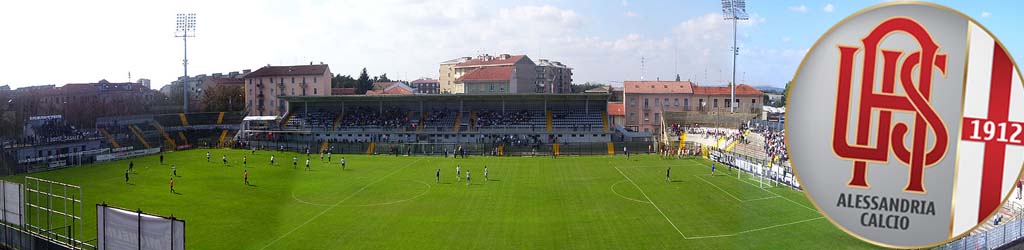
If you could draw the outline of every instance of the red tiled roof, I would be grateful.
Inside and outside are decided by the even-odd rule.
[[[471,59],[465,62],[459,63],[455,65],[456,68],[461,67],[479,66],[488,65],[502,65],[506,64],[510,65],[514,64],[525,57],[524,55],[516,55],[514,56],[510,56],[505,59],[500,59],[500,56],[494,56],[489,60],[485,60],[479,57]]]
[[[625,114],[625,110],[624,103],[608,103],[607,106],[608,111],[608,115],[613,116],[624,116]]]
[[[486,67],[473,70],[460,77],[457,81],[505,81],[510,80],[513,72],[515,68],[514,66],[502,66],[498,67]]]
[[[647,93],[660,94],[683,93],[694,93],[693,83],[688,81],[624,81],[625,93]]]
[[[727,95],[731,93],[731,89],[727,86],[700,87],[699,86],[694,88],[694,93],[701,95]],[[759,90],[748,85],[744,84],[740,84],[736,86],[736,95],[761,95],[764,93]]]
[[[328,71],[329,69],[328,65],[324,64],[319,64],[317,65],[306,65],[284,66],[267,66],[259,69],[246,75],[245,78],[273,76],[286,76],[309,75],[321,75]]]

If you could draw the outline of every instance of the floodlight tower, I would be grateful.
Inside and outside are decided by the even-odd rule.
[[[176,28],[175,37],[179,37],[183,38],[184,46],[184,57],[183,61],[184,73],[184,77],[182,80],[183,96],[184,100],[183,105],[183,112],[188,113],[188,77],[187,68],[188,64],[187,55],[187,38],[195,36],[196,13],[179,13],[176,17]]]
[[[722,6],[723,16],[725,20],[732,20],[733,24],[734,37],[733,41],[734,43],[732,47],[733,57],[733,64],[731,88],[731,100],[728,102],[733,102],[730,106],[730,111],[734,113],[738,103],[735,102],[736,72],[736,59],[739,52],[739,48],[737,45],[737,20],[748,20],[749,18],[745,8],[745,0],[722,0]]]

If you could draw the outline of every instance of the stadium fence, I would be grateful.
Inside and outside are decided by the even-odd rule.
[[[970,235],[964,237],[948,243],[936,248],[944,250],[978,250],[1001,249],[1021,240],[1024,239],[1024,221],[1020,220],[1013,220],[992,228],[986,231],[980,232],[976,231]]]
[[[446,151],[451,154],[460,146],[467,151],[468,156],[550,156],[554,154],[555,144],[551,143],[529,144],[495,143],[411,143],[389,142],[329,142],[326,149],[334,154],[365,154],[369,153],[382,155],[393,154],[397,151],[401,155],[444,156]],[[311,153],[319,154],[323,141],[302,141],[250,140],[245,142],[240,142],[233,145],[234,148],[245,149],[280,150],[302,152],[309,147]],[[558,143],[559,155],[565,156],[570,155],[586,156],[609,155],[609,143],[605,142],[597,143]],[[623,154],[624,147],[634,154],[652,154],[656,152],[652,142],[611,142],[612,152],[616,155]]]

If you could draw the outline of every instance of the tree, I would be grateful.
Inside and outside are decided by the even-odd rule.
[[[679,74],[677,72],[676,76],[675,81],[681,81],[681,78]]]
[[[783,107],[786,105],[792,81],[790,81],[786,83],[782,96],[778,105],[779,107]]]
[[[581,84],[575,84],[571,85],[572,94],[573,93],[583,93],[584,91],[600,87],[605,87],[609,85],[604,84],[588,82]]]
[[[355,88],[357,84],[357,80],[349,75],[342,75],[338,74],[338,75],[332,78],[332,88]]]
[[[375,77],[375,82],[390,82],[391,80],[387,77],[386,73],[385,73],[378,77]]]
[[[356,83],[357,83],[356,88],[356,94],[360,94],[360,95],[364,94],[368,91],[366,90],[372,89],[373,83],[370,78],[367,72],[366,68],[363,68]]]
[[[244,95],[244,91],[241,86],[227,86],[221,85],[209,89],[204,92],[202,102],[204,105],[207,112],[235,111],[239,111],[243,109],[245,105]]]

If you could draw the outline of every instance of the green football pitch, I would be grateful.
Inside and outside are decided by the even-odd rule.
[[[124,176],[129,160],[110,162],[30,174],[34,177],[80,185],[84,194],[84,239],[95,239],[95,204],[102,203],[186,220],[186,244],[189,249],[762,249],[857,249],[873,247],[844,233],[817,212],[803,194],[786,187],[759,188],[759,183],[722,168],[712,177],[709,162],[702,159],[660,160],[655,156],[608,156],[544,158],[476,157],[464,158],[346,155],[347,167],[342,171],[339,161],[343,156],[334,154],[332,163],[321,161],[317,154],[310,159],[311,171],[304,171],[305,155],[288,152],[229,150],[211,150],[212,160],[207,164],[206,149],[167,153],[163,166],[156,155],[133,159],[136,171],[125,184]],[[174,194],[169,191],[172,164],[177,166]],[[251,186],[243,183],[243,169],[249,172]],[[5,180],[24,182],[24,176],[8,176]],[[672,182],[665,181],[665,171],[671,166]],[[483,180],[483,167],[488,166],[490,180]],[[472,176],[470,186],[464,181],[467,170]],[[275,166],[268,164],[271,154],[278,160]],[[292,157],[299,157],[298,167],[292,167]],[[455,166],[461,166],[461,176],[455,177]],[[435,170],[440,169],[440,182],[435,182]],[[228,156],[229,164],[221,164],[222,155]],[[242,156],[249,158],[247,166],[242,165]]]

